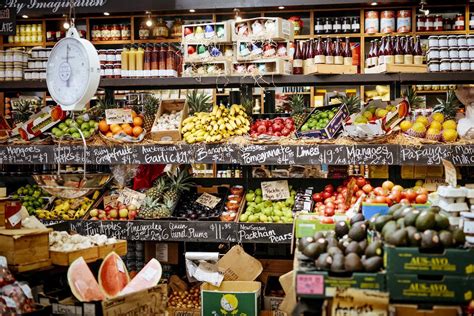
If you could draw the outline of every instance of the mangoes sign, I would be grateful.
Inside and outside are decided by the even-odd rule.
[[[15,35],[16,33],[16,16],[13,8],[4,8],[0,10],[0,35]]]

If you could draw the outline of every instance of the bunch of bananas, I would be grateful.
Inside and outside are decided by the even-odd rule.
[[[84,197],[77,199],[63,199],[57,198],[54,202],[54,206],[52,210],[48,210],[40,209],[35,211],[36,216],[41,219],[56,220],[70,220],[79,219],[83,217],[101,193],[97,190],[91,198]]]
[[[245,135],[250,129],[250,120],[245,112],[245,108],[241,105],[234,104],[229,108],[227,108],[223,105],[218,106],[214,104],[212,112],[198,112],[184,120],[181,131],[184,139],[187,143],[204,142],[217,142],[235,135]]]

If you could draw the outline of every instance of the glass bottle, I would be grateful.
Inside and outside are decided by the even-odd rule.
[[[324,27],[324,32],[325,34],[329,34],[332,33],[333,28],[332,23],[332,22],[328,16],[325,20]]]
[[[145,40],[149,39],[150,35],[150,31],[148,27],[147,27],[145,22],[143,22],[140,24],[139,33],[139,39],[141,40]]]
[[[129,77],[136,77],[136,57],[137,51],[135,46],[131,46],[128,56],[129,73]]]
[[[293,74],[303,74],[303,55],[301,47],[301,42],[296,42],[296,47],[293,59]]]
[[[326,64],[334,64],[334,54],[332,42],[330,38],[328,37],[327,36],[326,45],[325,54]]]
[[[403,64],[404,62],[404,55],[403,50],[402,43],[399,36],[397,36],[395,42],[395,49],[394,47],[395,55],[395,64]]]
[[[128,77],[129,75],[129,56],[130,50],[128,46],[126,46],[122,49],[121,56],[121,76],[124,77]]]
[[[310,67],[313,63],[314,54],[313,47],[313,41],[311,40],[310,39],[307,43],[307,47],[306,52],[304,64],[305,66]]]
[[[324,27],[323,22],[321,18],[316,18],[314,30],[315,32],[315,34],[322,34],[324,31]]]
[[[371,40],[365,64],[366,64],[366,67],[369,68],[373,66],[373,62],[374,44],[374,40]]]
[[[152,46],[148,44],[146,46],[145,44],[144,61],[144,77],[151,77],[151,68],[152,50]]]
[[[344,55],[343,53],[344,59],[344,65],[352,65],[353,63],[352,55],[352,51],[350,43],[349,37],[346,37],[345,40]]]
[[[388,37],[385,49],[384,60],[385,64],[394,64],[394,53],[393,42],[391,38],[392,37]]]
[[[374,47],[372,55],[372,63],[371,61],[372,67],[378,65],[379,49],[379,43],[377,39],[374,42]]]
[[[344,60],[342,48],[341,42],[340,38],[337,38],[335,43],[334,56],[334,64],[338,65],[342,65],[344,64]]]
[[[407,36],[405,40],[404,55],[404,64],[413,64],[413,53],[412,38],[411,38]]]
[[[175,77],[177,74],[176,54],[176,52],[174,46],[170,44],[169,47],[167,54],[166,65],[166,67],[167,75]]]
[[[314,62],[316,64],[325,64],[326,60],[325,61],[325,56],[323,47],[323,43],[320,35],[317,40],[315,53]]]
[[[159,67],[159,51],[160,49],[158,44],[154,44],[153,47],[151,61],[151,76],[154,77],[158,77],[159,75],[158,71]]]
[[[336,33],[337,34],[342,32],[342,26],[340,18],[336,17],[334,20],[333,27],[333,33]]]
[[[414,64],[420,65],[423,64],[423,51],[422,51],[420,38],[418,35],[416,38],[416,44],[414,45],[414,49],[413,56],[414,54],[413,61],[414,59]]]
[[[352,20],[351,29],[352,27],[352,32],[355,33],[360,33],[360,18],[358,17],[354,17]]]
[[[165,76],[166,74],[166,65],[167,55],[168,45],[165,43],[161,45],[161,46],[159,54],[159,76]]]
[[[384,64],[385,47],[386,43],[386,36],[382,37],[378,51],[378,65],[380,65]]]
[[[137,76],[139,77],[143,77],[144,75],[143,71],[144,69],[144,51],[143,46],[139,45],[137,50],[136,59],[136,66]]]
[[[351,29],[351,25],[350,20],[348,17],[344,17],[342,21],[342,32],[345,33],[350,33]]]

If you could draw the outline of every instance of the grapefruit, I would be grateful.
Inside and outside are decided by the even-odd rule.
[[[150,288],[158,284],[161,278],[162,273],[162,269],[161,265],[157,259],[153,258],[148,262],[145,266],[125,287],[120,293],[119,295],[124,295],[135,292]]]
[[[110,252],[104,259],[101,265],[99,270],[98,277],[100,287],[105,294],[107,298],[113,298],[118,295],[121,290],[129,283],[130,279],[125,265],[120,256],[114,252]]]
[[[83,302],[100,301],[105,298],[94,276],[88,266],[83,257],[80,257],[72,263],[68,269],[67,276],[68,282],[70,287],[73,294],[79,301]]]

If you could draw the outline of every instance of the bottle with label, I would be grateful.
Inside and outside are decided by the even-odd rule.
[[[151,75],[151,67],[152,51],[152,47],[150,44],[146,44],[145,46],[144,59],[144,77],[150,77]]]
[[[351,27],[350,18],[346,17],[344,17],[342,21],[342,32],[345,33],[350,33],[351,31]]]
[[[415,44],[413,53],[414,57],[413,58],[414,64],[420,65],[423,64],[423,51],[422,51],[420,38],[418,35],[416,38],[416,44]]]
[[[340,18],[336,17],[334,20],[333,27],[333,33],[336,33],[337,34],[342,32],[342,26]]]
[[[137,51],[136,46],[131,46],[128,56],[129,73],[129,77],[136,77],[136,59]]]
[[[394,64],[394,50],[391,37],[388,37],[387,40],[385,49],[384,60],[385,64]]]
[[[323,43],[321,37],[322,36],[319,36],[316,43],[316,47],[314,61],[315,64],[325,64],[326,62],[326,60],[324,52]]]
[[[372,54],[372,61],[371,63],[372,67],[377,66],[378,64],[379,48],[379,44],[377,38],[374,42],[374,48]]]
[[[258,97],[255,101],[255,104],[252,109],[252,114],[260,114],[261,112],[260,100]]]
[[[130,51],[128,46],[126,46],[122,49],[121,56],[121,76],[124,77],[128,77],[129,75],[129,53]]]
[[[159,45],[155,44],[153,47],[151,61],[151,76],[154,77],[158,77],[159,75],[158,71],[159,67]]]
[[[142,46],[140,45],[139,45],[137,50],[136,59],[136,72],[138,77],[143,77],[144,75],[143,71],[144,69],[144,50]]]
[[[411,38],[407,36],[405,40],[404,55],[404,64],[413,64],[413,53],[412,38]]]
[[[328,16],[325,20],[324,27],[324,32],[325,34],[329,34],[332,33],[333,29],[332,22]]]
[[[325,52],[325,56],[326,64],[334,64],[334,53],[332,41],[329,37],[327,37],[326,42]]]
[[[344,65],[352,65],[353,61],[352,56],[352,51],[350,43],[349,37],[346,37],[345,40],[344,55],[343,53],[344,59]]]
[[[378,49],[378,65],[380,65],[384,64],[385,47],[386,43],[386,36],[382,37],[379,48]]]
[[[341,42],[340,38],[337,38],[336,40],[334,52],[334,64],[339,65],[343,65],[344,63],[344,59]]]
[[[293,60],[293,74],[303,74],[303,54],[301,48],[301,43],[299,42],[295,42],[296,46],[294,55]]]
[[[395,46],[394,50],[395,52],[395,64],[403,64],[404,62],[404,55],[403,51],[402,42],[399,36],[397,36],[395,40]]]
[[[313,63],[314,54],[313,47],[313,42],[314,41],[310,40],[305,43],[307,43],[307,47],[305,56],[304,65],[306,67],[310,67]]]
[[[367,56],[365,63],[366,67],[369,68],[373,66],[373,62],[374,44],[374,40],[371,40]]]
[[[359,17],[356,17],[352,18],[352,23],[351,25],[352,33],[360,33],[360,19]]]
[[[314,28],[315,34],[322,34],[324,31],[324,27],[323,20],[320,18],[316,18],[315,22],[315,26]]]

